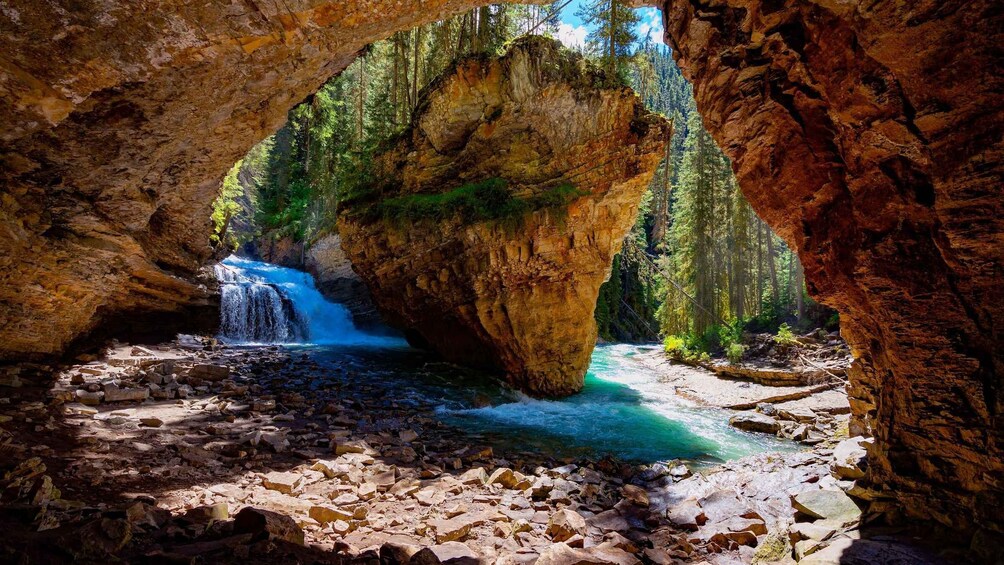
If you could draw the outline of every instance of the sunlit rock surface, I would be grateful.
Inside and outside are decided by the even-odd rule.
[[[968,530],[977,526],[1003,533],[1004,415],[1004,286],[1004,197],[1001,190],[1004,167],[1004,94],[1004,13],[994,0],[891,2],[805,2],[745,1],[705,3],[671,0],[663,2],[667,39],[693,88],[705,124],[732,159],[741,187],[758,213],[800,254],[811,294],[840,311],[842,333],[856,356],[849,387],[856,432],[872,432],[876,437],[869,468],[872,481],[895,490],[909,513]]]
[[[50,356],[64,352],[77,337],[123,319],[141,326],[154,311],[182,318],[194,307],[211,306],[210,294],[192,278],[209,256],[210,207],[226,171],[256,143],[282,126],[288,110],[346,67],[366,44],[484,3],[473,0],[424,0],[420,6],[398,0],[341,1],[291,0],[275,3],[236,0],[190,3],[141,1],[73,2],[66,0],[5,0],[0,8],[0,288],[0,360]]]
[[[965,527],[980,525],[1001,533],[1000,509],[1004,504],[1002,341],[1002,167],[1003,15],[996,0],[888,2],[649,1],[665,10],[667,38],[689,78],[708,127],[734,159],[742,187],[759,213],[799,251],[813,295],[840,310],[845,336],[861,360],[850,377],[857,428],[877,434],[872,479],[897,490],[910,513]],[[190,277],[208,255],[209,205],[225,172],[246,150],[280,126],[288,110],[347,64],[371,40],[484,3],[476,0],[424,0],[419,11],[411,2],[383,0],[175,3],[149,1],[84,3],[61,0],[6,0],[0,13],[0,319],[0,360],[59,353],[75,338],[119,314],[177,312],[205,297]]]
[[[426,92],[412,130],[377,160],[376,179],[382,190],[375,200],[351,205],[339,218],[344,249],[388,320],[453,361],[502,370],[514,387],[539,395],[564,395],[580,390],[597,333],[593,313],[600,285],[609,275],[612,261],[635,218],[640,200],[657,166],[668,126],[664,120],[645,112],[638,98],[626,87],[603,86],[603,76],[552,40],[518,41],[501,60],[470,59],[448,72]],[[569,182],[581,193],[567,205],[540,209],[519,218],[471,222],[451,214],[446,219],[397,222],[366,218],[359,210],[402,195],[447,193],[466,183],[502,177],[518,196],[530,198]]]

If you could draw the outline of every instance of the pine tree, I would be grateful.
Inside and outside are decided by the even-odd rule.
[[[641,18],[624,0],[588,0],[576,13],[591,30],[587,36],[587,40],[594,54],[598,55],[603,67],[610,77],[619,77],[626,69],[632,47],[638,39],[635,29]]]

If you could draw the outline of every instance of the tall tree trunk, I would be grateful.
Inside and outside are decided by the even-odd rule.
[[[794,253],[789,251],[788,254],[787,266],[786,295],[787,300],[789,304],[794,301],[794,293],[793,280],[794,276],[793,257]]]
[[[468,18],[474,17],[471,11],[460,16],[460,21],[456,46],[454,53],[454,57],[457,57],[464,53],[464,45],[468,30]]]
[[[669,219],[669,202],[671,190],[672,166],[672,149],[673,123],[671,120],[668,135],[668,140],[666,145],[665,160],[661,190],[657,194],[657,205],[652,234],[653,245],[658,248],[665,237],[667,227]]]
[[[616,42],[615,44],[616,35],[617,15],[616,10],[618,0],[610,0],[610,20],[608,46],[609,50],[608,53],[609,60],[608,65],[608,71],[613,78],[616,74]]]
[[[757,270],[756,274],[757,278],[756,292],[757,294],[756,303],[756,311],[758,315],[762,313],[764,271],[763,242],[763,226],[759,216],[756,220],[757,230]]]
[[[775,249],[773,241],[773,235],[766,226],[764,226],[767,245],[767,259],[771,282],[772,298],[775,307],[779,306],[780,302],[779,296],[780,290],[775,258]]]
[[[487,50],[490,39],[491,29],[491,8],[488,6],[484,6],[479,9],[478,18],[478,28],[477,30],[478,44],[476,51],[480,52]]]
[[[795,284],[797,316],[799,320],[803,319],[805,315],[804,286],[804,270],[802,265],[796,254],[793,253],[795,264]]]
[[[400,66],[399,53],[400,49],[399,32],[393,35],[392,40],[393,51],[392,62],[392,74],[390,92],[391,107],[393,108],[393,125],[396,127],[400,125],[399,114],[399,80]]]
[[[412,86],[411,107],[414,110],[418,103],[419,81],[420,67],[422,26],[415,27],[414,38],[414,50],[413,65],[414,65]]]
[[[367,58],[364,54],[359,60],[358,83],[357,113],[356,118],[356,141],[357,147],[361,146],[363,142],[364,130],[365,106],[366,92],[366,70]]]

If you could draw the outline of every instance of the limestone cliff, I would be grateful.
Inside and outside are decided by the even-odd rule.
[[[226,171],[256,143],[280,128],[290,109],[347,66],[364,46],[398,31],[436,20],[489,1],[469,0],[422,0],[420,9],[400,0],[286,0],[278,3],[237,0],[192,3],[137,1],[4,0],[0,5],[0,263],[0,361],[59,354],[80,336],[119,321],[167,320],[152,313],[166,313],[184,321],[192,307],[212,306],[212,295],[193,276],[209,258],[210,208]]]
[[[666,121],[646,113],[637,97],[628,88],[603,86],[604,76],[550,39],[520,40],[500,59],[468,59],[443,75],[424,93],[411,130],[392,148],[377,158],[375,189],[347,205],[339,220],[344,249],[388,320],[455,362],[503,370],[512,386],[539,395],[564,395],[580,390],[597,334],[593,314],[600,284],[609,276],[612,260],[636,215],[640,199],[657,165],[665,137]],[[499,209],[516,208],[516,213],[449,207],[468,190],[474,191],[475,207],[490,201]]]
[[[1004,286],[1004,199],[1000,189],[1004,175],[1004,14],[998,0],[920,0],[908,2],[733,0],[726,1],[648,0],[664,10],[666,38],[691,81],[706,125],[733,159],[742,188],[760,214],[800,253],[812,294],[841,311],[845,336],[859,358],[850,379],[857,424],[876,435],[871,479],[896,491],[910,513],[957,525],[1004,533],[1000,510],[1004,503],[1004,348]],[[208,254],[209,205],[224,174],[251,146],[278,128],[289,109],[345,66],[369,42],[490,0],[423,0],[420,7],[396,0],[288,0],[272,3],[238,0],[195,3],[136,1],[5,0],[0,7],[0,298],[0,360],[61,352],[75,338],[114,315],[177,311],[206,295],[189,278]]]
[[[706,126],[733,161],[741,188],[760,215],[800,254],[810,293],[840,312],[842,333],[855,355],[849,386],[856,430],[876,435],[869,479],[896,492],[908,513],[968,530],[981,527],[1004,534],[1004,365],[1004,286],[1000,285],[1004,267],[1004,73],[1004,12],[994,0],[890,2],[825,1],[787,2],[752,0],[702,3],[670,0],[662,3],[667,39],[685,75],[695,83],[694,93]]]

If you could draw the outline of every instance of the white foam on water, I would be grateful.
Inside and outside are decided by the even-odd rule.
[[[631,357],[644,350],[637,345],[597,346],[582,393],[558,400],[540,400],[517,394],[515,401],[482,408],[456,409],[442,407],[438,410],[443,417],[478,429],[526,434],[537,433],[554,437],[555,441],[587,447],[599,454],[609,454],[628,459],[648,462],[677,458],[702,461],[722,461],[764,451],[793,450],[795,445],[771,437],[739,431],[727,425],[728,413],[723,410],[699,406],[676,395],[672,386],[659,382],[659,375]]]
[[[401,347],[406,343],[400,338],[375,335],[358,330],[352,322],[350,314],[344,306],[329,301],[318,291],[310,273],[235,256],[231,256],[215,266],[216,275],[221,285],[221,338],[240,344],[293,344]]]

